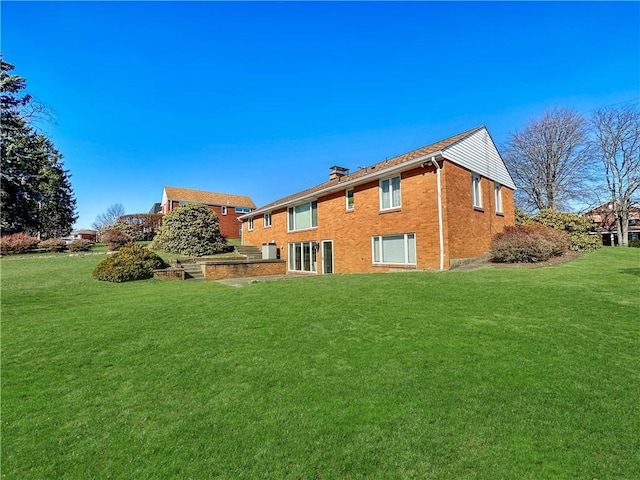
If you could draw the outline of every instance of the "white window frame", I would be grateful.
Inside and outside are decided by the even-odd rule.
[[[247,219],[248,227],[247,226],[249,232],[254,230],[254,221],[253,217],[251,217]]]
[[[372,263],[376,265],[409,265],[413,266],[417,265],[416,237],[414,233],[407,233],[403,234],[372,236]],[[385,261],[383,244],[385,239],[389,240],[395,237],[403,237],[404,258],[404,262],[399,262]],[[411,253],[413,253],[413,258],[411,258]],[[411,244],[414,248],[411,249]]]
[[[226,206],[222,206],[221,209],[221,214],[225,216],[227,215],[227,208]]]
[[[380,210],[383,211],[397,209],[401,208],[402,204],[401,176],[399,174],[395,176],[379,180],[379,202]],[[389,203],[388,207],[384,207],[385,188],[388,188]],[[397,186],[394,186],[394,182],[397,178]],[[388,187],[384,187],[386,183]]]
[[[318,227],[317,200],[312,201],[288,207],[287,212],[287,231],[289,232],[313,229]],[[296,224],[296,219],[295,210],[300,207],[304,206],[309,205],[310,227],[306,227],[299,228]]]
[[[472,196],[472,203],[474,208],[482,208],[482,181],[481,176],[473,172],[471,176]]]
[[[288,256],[287,263],[289,271],[305,273],[317,273],[318,243],[313,241],[307,241],[305,242],[295,242],[289,243],[287,248]],[[308,249],[309,258],[305,253],[305,247],[309,248]],[[296,264],[299,259],[300,268],[298,269]],[[309,269],[304,268],[308,263]],[[300,258],[298,258],[298,254],[300,254]]]
[[[241,213],[241,214],[245,213],[249,213],[251,212],[251,208],[249,207],[235,207],[235,213]]]
[[[345,207],[347,211],[351,211],[354,210],[355,206],[355,192],[353,188],[352,188],[345,190]]]
[[[263,219],[265,229],[266,228],[268,228],[272,226],[272,217],[270,211],[269,213],[265,213]]]
[[[495,207],[496,213],[501,214],[503,213],[503,205],[502,190],[502,186],[499,182],[494,182],[494,187]]]

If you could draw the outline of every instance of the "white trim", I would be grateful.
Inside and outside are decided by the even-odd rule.
[[[372,263],[375,265],[408,265],[413,266],[417,265],[417,249],[416,234],[412,231],[411,233],[378,235],[371,237],[372,247]],[[386,238],[395,237],[399,237],[403,235],[404,249],[404,262],[385,262],[383,258],[384,251],[383,246],[383,240]],[[409,245],[409,236],[413,237],[413,245],[414,261],[410,262],[409,254],[410,250]],[[376,239],[379,239],[377,253],[376,250]],[[379,259],[376,261],[376,256]]]
[[[227,206],[221,206],[221,212],[223,216],[226,216],[227,214]]]
[[[483,208],[482,189],[482,176],[472,171],[471,175],[472,185],[472,206],[475,208]]]
[[[503,214],[503,206],[502,189],[502,185],[498,182],[494,182],[494,191],[495,213],[498,214]]]
[[[317,261],[318,255],[317,242],[313,241],[303,241],[299,242],[289,242],[287,245],[287,270],[291,272],[317,274]],[[301,256],[300,261],[300,265],[303,269],[305,259],[304,246],[308,246],[310,255],[309,262],[309,270],[300,269],[300,270],[295,269],[296,258],[296,245],[300,245],[300,250]]]
[[[332,251],[331,260],[331,273],[332,275],[335,271],[334,260],[335,260],[334,251],[334,244],[333,240],[323,240],[321,242],[322,264],[322,273],[323,275],[327,274],[325,270],[324,245],[330,243],[331,245],[331,253]]]
[[[384,211],[398,209],[402,207],[402,188],[401,184],[402,182],[401,175],[396,175],[386,178],[381,178],[379,181],[379,205],[380,211]],[[383,202],[383,182],[388,182],[389,207],[384,207]],[[394,194],[396,191],[393,187],[393,183],[392,181],[398,177],[398,186],[397,190],[398,192],[399,204],[394,205]]]
[[[352,186],[352,188],[347,188],[345,191],[345,207],[346,211],[353,211],[355,207],[355,190]],[[352,192],[351,198],[352,202],[351,207],[349,204],[349,192]]]
[[[272,225],[272,217],[271,212],[265,212],[263,215],[263,224],[264,228],[270,228]],[[267,223],[267,219],[268,217],[269,221]]]
[[[248,228],[247,226],[248,231],[253,231],[254,229],[254,219],[255,218],[251,217],[249,218],[248,219]]]

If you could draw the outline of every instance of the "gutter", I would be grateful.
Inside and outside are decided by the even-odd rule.
[[[243,221],[256,215],[274,210],[291,205],[292,203],[296,203],[311,199],[318,198],[323,195],[333,191],[338,190],[366,181],[404,170],[410,167],[432,161],[437,165],[437,162],[434,161],[435,157],[443,157],[442,151],[437,151],[385,169],[369,173],[355,179],[339,183],[298,198],[293,202],[283,202],[272,205],[267,208],[263,208],[257,209],[247,214],[238,217],[238,220]],[[438,165],[438,180],[440,167]]]
[[[444,248],[443,217],[442,204],[441,173],[441,168],[436,160],[435,155],[426,163],[432,164],[436,168],[437,188],[438,219],[439,241],[439,254],[440,259],[439,270],[444,272],[444,259],[445,255]]]

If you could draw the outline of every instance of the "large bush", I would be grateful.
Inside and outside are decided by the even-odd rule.
[[[538,224],[533,223],[528,225],[519,225],[508,227],[501,233],[496,235],[492,242],[491,254],[494,261],[505,263],[534,263],[547,260],[552,257],[561,255],[566,252],[569,247],[570,242],[567,234],[558,230]]]
[[[532,218],[534,221],[547,226],[566,232],[569,236],[571,244],[569,248],[573,251],[590,251],[595,250],[601,247],[601,243],[599,235],[591,235],[588,233],[592,227],[592,223],[590,219],[582,216],[570,213],[565,213],[550,209],[544,209]]]
[[[0,239],[0,254],[6,254],[25,253],[35,248],[39,243],[38,239],[25,233],[16,233],[10,235],[2,236]]]
[[[155,269],[165,268],[167,265],[159,256],[144,246],[129,243],[121,248],[118,252],[108,257],[97,265],[93,273],[94,278],[99,280],[119,283],[127,281],[151,278]]]
[[[153,245],[155,249],[186,255],[197,256],[209,255],[224,252],[226,245],[226,240],[220,233],[218,217],[212,210],[201,204],[188,204],[177,208],[164,216],[162,224],[157,230]]]
[[[111,251],[115,251],[119,250],[126,245],[133,242],[133,238],[129,235],[122,231],[118,229],[113,228],[109,228],[101,233],[101,240],[104,245]]]

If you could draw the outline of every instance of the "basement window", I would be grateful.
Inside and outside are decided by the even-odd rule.
[[[376,236],[372,237],[373,264],[388,264],[411,265],[416,265],[416,246],[414,233],[402,234],[382,236]]]

